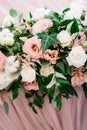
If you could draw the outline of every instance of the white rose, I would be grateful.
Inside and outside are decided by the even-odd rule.
[[[83,46],[77,46],[73,47],[69,54],[70,55],[66,58],[70,66],[72,65],[78,68],[79,67],[83,66],[87,59],[87,55],[82,47]]]
[[[0,90],[5,89],[6,89],[7,86],[13,81],[18,78],[19,74],[19,73],[14,74],[10,75],[9,76],[6,72],[5,74],[5,71],[0,71]]]
[[[14,43],[14,37],[13,33],[11,33],[9,29],[3,29],[0,33],[0,41],[1,45],[5,45],[12,46]]]
[[[33,13],[32,14],[33,18],[31,18],[35,20],[44,18],[47,14],[48,16],[50,12],[50,10],[44,8],[40,8],[38,9]]]
[[[2,22],[2,27],[10,27],[13,23],[14,25],[14,21],[12,17],[11,16],[7,16],[7,18],[6,16]]]
[[[14,43],[14,39],[11,37],[5,37],[4,39],[4,37],[1,39],[3,44],[8,46],[12,46]]]
[[[16,56],[9,56],[7,59],[6,66],[5,67],[5,71],[9,74],[17,72],[19,70],[20,64],[18,60],[16,60]]]
[[[47,77],[51,74],[55,72],[54,71],[53,66],[45,65],[40,69],[40,74]]]
[[[25,82],[33,82],[36,78],[36,74],[35,70],[30,67],[24,67],[21,71],[22,80]]]
[[[72,39],[69,33],[67,32],[69,31],[62,30],[57,36],[57,38],[60,42],[62,47],[65,47],[70,45],[72,40]]]
[[[85,7],[84,8],[84,4],[83,6],[81,2],[80,1],[82,0],[73,2],[72,3],[70,7],[70,11],[68,11],[65,15],[64,19],[71,19],[76,18],[80,19],[82,13]]]

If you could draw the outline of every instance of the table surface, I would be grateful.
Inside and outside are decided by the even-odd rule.
[[[44,7],[48,7],[48,8],[56,11],[60,11],[64,8],[67,8],[73,0],[0,0],[0,19],[4,18],[7,14],[8,15],[9,10],[12,8],[16,9],[24,13],[25,16],[28,15],[28,12],[33,11],[38,8]]]

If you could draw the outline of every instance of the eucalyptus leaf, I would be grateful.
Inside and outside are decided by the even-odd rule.
[[[12,17],[16,17],[18,14],[16,10],[14,9],[10,9],[9,13]]]
[[[19,16],[19,24],[23,19],[23,14],[22,12]]]
[[[4,101],[4,109],[7,115],[9,112],[9,107],[8,103]]]

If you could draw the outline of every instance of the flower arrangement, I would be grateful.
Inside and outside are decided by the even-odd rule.
[[[25,19],[21,13],[12,8],[9,13],[10,15],[0,22],[0,28],[0,91],[1,98],[0,103],[1,104],[4,104],[6,113],[8,113],[8,105],[5,101],[3,102],[3,91],[7,92],[12,91],[12,100],[15,100],[18,96],[20,88],[24,91],[26,98],[33,98],[33,102],[29,102],[29,106],[33,109],[33,111],[37,113],[36,106],[42,108],[44,103],[44,96],[48,95],[50,103],[54,104],[60,110],[62,106],[62,97],[68,99],[74,96],[78,96],[77,91],[76,93],[75,87],[83,86],[82,87],[85,95],[87,98],[87,53],[87,11],[82,10],[77,18],[73,15],[69,19],[69,15],[72,14],[72,9],[68,8],[64,10],[61,14],[47,9],[42,8],[37,10],[33,13],[29,13],[29,17]]]

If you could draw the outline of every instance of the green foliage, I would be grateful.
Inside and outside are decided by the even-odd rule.
[[[79,32],[79,25],[77,19],[76,20],[75,18],[73,22],[70,30],[71,34],[78,32]]]
[[[70,8],[67,8],[63,10],[62,13],[66,13],[66,12],[70,11]]]
[[[29,12],[29,18],[32,18],[33,17],[31,12]]]
[[[19,21],[18,19],[19,23],[23,20],[23,14],[22,12],[19,16]]]
[[[4,101],[4,109],[7,115],[9,112],[9,107],[8,103]]]
[[[19,93],[18,89],[16,88],[14,89],[13,90],[12,100],[14,100],[18,97]]]
[[[70,19],[62,21],[60,25],[62,26],[66,26],[72,22],[73,20],[74,19]]]
[[[87,97],[87,83],[84,83],[82,86],[85,96]]]
[[[66,59],[61,59],[58,63],[54,65],[54,67],[55,71],[56,71],[66,76],[69,75],[70,77],[72,73],[72,69],[69,65]]]
[[[16,17],[18,14],[16,10],[14,9],[10,9],[9,13],[12,17]]]
[[[47,48],[48,49],[52,44],[58,44],[57,35],[57,33],[48,34],[47,32],[41,32],[43,33],[39,33],[37,34],[42,41],[42,48],[43,54]]]

